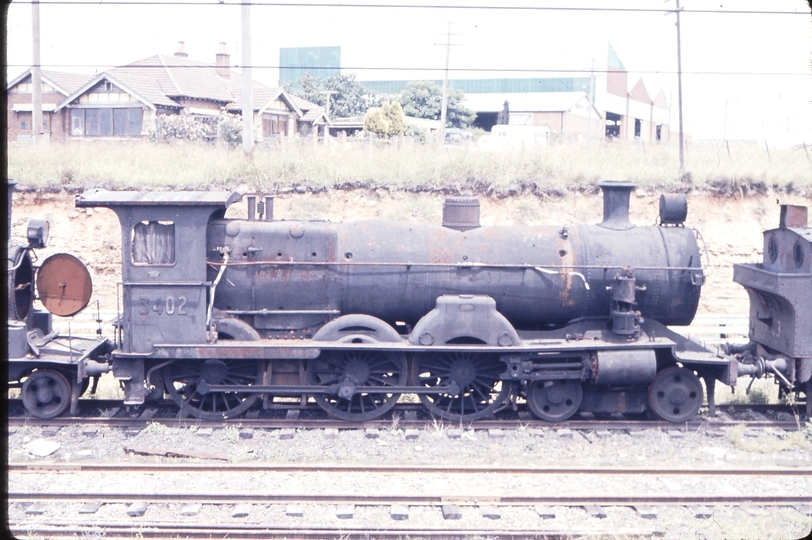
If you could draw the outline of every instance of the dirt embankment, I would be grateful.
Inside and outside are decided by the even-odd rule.
[[[777,227],[780,203],[812,206],[812,201],[799,195],[754,195],[743,197],[719,197],[704,193],[689,194],[688,225],[700,231],[707,250],[706,277],[699,313],[747,315],[748,300],[744,290],[732,281],[734,263],[761,261],[762,230]],[[70,252],[85,261],[91,271],[94,287],[92,304],[98,300],[102,310],[116,310],[116,284],[120,279],[121,251],[121,231],[115,214],[110,209],[76,209],[73,194],[28,192],[14,194],[12,238],[22,243],[28,220],[37,216],[50,221],[50,240],[47,248],[37,252],[41,261],[51,253]],[[275,200],[275,218],[280,219],[327,219],[333,221],[346,221],[364,219],[389,219],[441,224],[442,218],[442,195],[365,190],[361,190],[281,195]],[[599,222],[602,214],[602,198],[598,195],[571,192],[562,197],[538,197],[530,195],[515,197],[481,199],[481,224],[486,225],[570,225]],[[657,218],[660,194],[640,188],[632,196],[630,212],[632,223],[653,224]],[[229,216],[245,215],[245,204],[237,204],[229,210]]]

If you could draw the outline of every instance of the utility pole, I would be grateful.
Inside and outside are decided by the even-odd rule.
[[[594,80],[595,58],[593,57],[592,59],[590,75],[590,81],[588,99],[589,99],[588,116],[588,125],[587,140],[591,142],[591,112],[593,107],[594,101]]]
[[[326,94],[326,105],[325,107],[326,115],[329,119],[330,113],[331,95],[340,93],[337,91],[320,91],[319,94]],[[324,136],[324,141],[327,141],[329,136],[329,124],[325,124],[323,136]]]
[[[449,19],[448,24],[446,47],[446,60],[442,92],[441,120],[440,133],[440,144],[444,146],[446,127],[448,88],[448,75],[450,51],[450,36],[451,22]]]
[[[32,145],[36,147],[42,138],[43,128],[42,99],[41,72],[40,43],[40,23],[39,0],[32,0],[32,66],[31,71],[32,93]]]
[[[680,14],[681,9],[679,4],[679,0],[676,0],[676,19],[677,39],[678,73],[678,105],[679,127],[679,146],[680,168],[680,178],[682,179],[684,172],[684,144],[683,121],[682,94],[681,58]]]
[[[323,94],[327,95],[326,100],[326,104],[325,108],[328,118],[330,114],[331,96],[340,92],[336,91],[321,91],[318,93]]]
[[[250,4],[246,0],[242,5],[241,17],[242,29],[242,145],[246,154],[251,154],[254,146],[253,113],[253,96],[251,58],[251,33]]]

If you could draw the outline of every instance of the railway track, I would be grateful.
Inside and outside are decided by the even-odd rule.
[[[8,496],[11,531],[53,537],[85,536],[104,530],[104,537],[179,538],[323,538],[327,537],[358,538],[428,537],[433,538],[562,538],[600,536],[611,532],[604,527],[562,528],[555,523],[555,516],[576,510],[590,516],[623,511],[656,521],[658,513],[680,506],[698,518],[710,517],[719,506],[789,508],[806,516],[812,514],[812,496],[806,488],[812,468],[696,468],[468,467],[464,466],[289,464],[282,465],[121,463],[47,464],[9,463],[10,489]],[[167,482],[205,476],[212,483],[221,477],[230,479],[230,487],[214,491],[199,490],[147,492],[141,484],[128,478],[143,478],[146,472]],[[21,491],[13,489],[23,475],[33,474],[44,476],[49,488],[41,491]],[[623,531],[610,530],[630,538],[648,538],[664,536],[662,528],[630,526]],[[363,474],[380,488],[371,493],[353,493],[352,485],[340,480]],[[404,482],[418,478],[425,489],[392,492],[385,480],[394,474]],[[114,471],[127,489],[92,490],[88,488]],[[499,518],[518,515],[535,516],[535,527],[504,525]],[[277,490],[239,490],[241,475],[248,475],[263,486],[277,486]],[[340,524],[308,524],[307,519],[334,513]],[[307,489],[283,489],[285,479],[293,472]],[[534,489],[523,489],[521,484],[541,479],[547,482]],[[377,516],[374,529],[354,522]],[[449,487],[430,493],[439,477]],[[650,483],[660,481],[673,492],[662,493],[662,486],[651,488]],[[63,508],[61,517],[48,516],[50,508]],[[589,479],[576,488],[569,485],[573,478]],[[320,492],[319,486],[334,486],[331,493]],[[744,491],[741,485],[763,487]],[[58,487],[66,482],[73,488],[65,490]],[[557,494],[544,486],[558,486]],[[87,506],[96,508],[80,515]],[[193,520],[198,514],[204,522]],[[191,517],[188,508],[196,508]]]
[[[339,538],[344,540],[380,538],[411,539],[427,538],[437,540],[449,540],[493,538],[520,540],[563,540],[571,538],[602,538],[608,535],[620,534],[629,539],[662,537],[664,533],[661,529],[646,530],[632,529],[617,531],[573,530],[564,532],[553,529],[534,528],[528,529],[487,529],[452,527],[417,528],[413,527],[377,528],[373,531],[365,529],[325,527],[277,527],[262,525],[236,525],[220,526],[210,525],[196,526],[183,523],[147,523],[135,530],[128,523],[113,522],[102,525],[106,538],[163,538],[200,539],[227,538],[231,540],[280,538],[311,539]],[[22,533],[46,536],[51,539],[70,538],[92,535],[96,529],[78,524],[63,524],[43,525],[28,529],[10,529],[13,534]]]
[[[716,418],[702,416],[679,424],[659,420],[645,419],[630,419],[618,414],[608,418],[597,418],[588,413],[578,415],[567,421],[553,423],[537,419],[525,411],[504,411],[489,419],[479,420],[459,425],[449,421],[438,421],[426,413],[420,404],[401,403],[390,413],[376,420],[350,423],[330,417],[315,406],[304,409],[277,409],[266,411],[250,411],[245,417],[212,421],[179,415],[174,404],[165,402],[138,408],[127,408],[118,400],[83,400],[79,417],[61,417],[41,419],[25,414],[20,399],[10,399],[9,404],[8,426],[13,428],[23,426],[42,426],[55,427],[77,425],[89,425],[137,429],[152,423],[181,427],[193,426],[217,429],[232,426],[257,429],[280,429],[293,428],[316,429],[390,429],[394,426],[403,429],[422,429],[438,424],[448,427],[463,427],[467,429],[540,429],[551,428],[581,430],[637,430],[646,429],[679,430],[716,429],[742,424],[754,429],[771,428],[792,431],[803,429],[805,424],[799,410],[787,405],[763,404],[719,404]]]

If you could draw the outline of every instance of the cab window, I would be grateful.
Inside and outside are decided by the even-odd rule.
[[[175,226],[173,221],[143,221],[135,225],[132,236],[132,256],[134,264],[166,265],[175,263]]]

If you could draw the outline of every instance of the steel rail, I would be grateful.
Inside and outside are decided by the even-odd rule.
[[[54,473],[153,472],[169,473],[208,472],[236,473],[245,472],[273,472],[286,473],[290,472],[359,473],[386,474],[390,473],[409,474],[487,474],[542,475],[604,475],[617,476],[640,475],[673,476],[812,476],[812,468],[761,468],[757,469],[699,468],[692,469],[636,467],[631,468],[605,467],[563,467],[493,466],[385,464],[379,465],[332,464],[321,463],[303,464],[224,463],[220,465],[211,465],[203,463],[142,463],[102,462],[96,463],[32,462],[9,462],[6,470],[11,473],[37,473],[50,472]]]
[[[360,422],[350,422],[333,419],[254,419],[238,418],[213,421],[207,421],[192,417],[182,418],[175,417],[171,418],[68,418],[62,417],[43,420],[23,416],[19,417],[8,417],[8,427],[33,426],[68,426],[81,425],[126,428],[141,428],[153,422],[171,427],[223,428],[232,427],[263,429],[284,429],[288,428],[349,430],[356,429],[374,429],[385,430],[393,428],[393,420],[376,420]],[[804,429],[805,424],[792,421],[735,420],[731,421],[723,420],[711,422],[695,420],[677,424],[665,421],[647,420],[570,420],[557,423],[552,423],[541,420],[511,420],[479,420],[462,424],[449,421],[437,420],[437,425],[450,429],[457,428],[472,430],[504,429],[508,430],[529,429],[569,429],[581,432],[601,430],[618,431],[661,430],[676,431],[696,431],[702,429],[715,429],[743,425],[748,428],[757,429],[774,428],[786,431],[799,431]],[[419,420],[401,420],[397,422],[397,429],[421,429],[434,427],[435,419]]]
[[[419,506],[440,506],[450,504],[469,506],[486,504],[493,506],[529,506],[533,505],[570,506],[600,505],[605,506],[664,505],[741,505],[754,504],[766,506],[808,504],[812,503],[812,493],[804,495],[769,495],[747,494],[725,495],[720,494],[674,495],[542,495],[531,496],[513,495],[496,496],[487,493],[477,494],[468,493],[436,495],[394,494],[317,494],[236,492],[232,493],[190,493],[184,492],[148,493],[87,492],[83,493],[8,491],[7,502],[58,501],[150,502],[156,503],[257,504],[337,504],[363,506],[385,506],[396,505]]]
[[[355,539],[420,537],[444,540],[467,538],[509,538],[515,540],[537,540],[541,538],[552,540],[575,538],[600,538],[619,535],[626,538],[652,538],[665,536],[665,532],[657,529],[642,530],[633,528],[617,530],[576,529],[564,531],[557,529],[534,528],[530,529],[441,527],[379,527],[371,528],[349,527],[285,527],[275,524],[266,525],[237,523],[225,525],[204,525],[146,520],[140,519],[137,524],[122,522],[66,523],[49,520],[32,525],[11,524],[11,533],[26,534],[36,533],[51,538],[84,536],[91,537],[92,533],[101,529],[106,537],[114,537],[207,539],[216,538],[242,539],[286,537],[321,540],[325,538]]]

